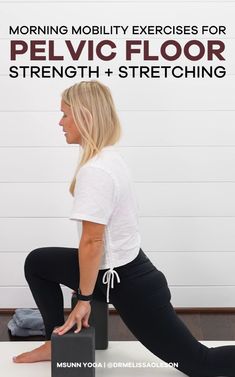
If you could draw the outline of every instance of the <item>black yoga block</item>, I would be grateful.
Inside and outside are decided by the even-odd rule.
[[[82,328],[79,333],[74,333],[76,327],[74,327],[68,332],[62,335],[59,335],[52,333],[51,340],[52,351],[51,366],[51,377],[95,377],[95,331],[94,327],[90,326],[89,328]]]
[[[91,301],[91,313],[89,318],[88,323],[95,328],[95,349],[98,350],[104,350],[108,348],[108,305],[106,302],[99,300],[95,299]],[[73,309],[77,303],[78,300],[75,292],[72,296],[72,301],[71,305]]]

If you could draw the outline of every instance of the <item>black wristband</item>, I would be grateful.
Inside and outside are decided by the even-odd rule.
[[[93,295],[92,294],[90,295],[83,295],[82,296],[81,291],[79,287],[76,293],[77,293],[77,296],[78,300],[85,301],[91,301],[93,299]]]

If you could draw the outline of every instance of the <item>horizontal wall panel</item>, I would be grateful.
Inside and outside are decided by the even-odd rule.
[[[235,307],[235,286],[230,287],[170,287],[172,297],[171,301],[174,307],[206,307],[204,308],[213,307]],[[0,287],[0,295],[1,297],[0,308],[35,308],[36,304],[28,287]],[[64,308],[71,308],[71,290],[65,287],[62,288],[64,295]]]
[[[197,252],[190,252],[186,253],[182,252],[146,252],[146,254],[158,270],[162,271],[165,275],[169,285],[174,286],[228,286],[235,285],[235,276],[234,272],[235,256],[235,252],[222,252],[218,253],[214,252],[205,252],[201,253]],[[28,285],[24,277],[24,264],[27,254],[25,253],[0,253],[0,286],[17,286]],[[211,265],[211,260],[213,260],[213,268],[207,268]],[[9,275],[9,268],[11,268],[11,275]],[[56,251],[55,253],[55,264],[56,262]]]
[[[27,282],[24,276],[24,262],[27,255],[28,254],[18,253],[1,253],[0,256],[0,286],[18,286],[27,285]],[[11,273],[9,275],[9,269]]]
[[[136,3],[130,2],[111,2],[83,2],[74,2],[67,5],[67,2],[58,2],[56,5],[56,25],[120,25],[120,19],[123,26],[130,25],[130,14],[131,16],[131,25],[209,25],[221,25],[222,21],[228,28],[227,34],[235,35],[235,28],[233,20],[233,16],[235,8],[234,2],[228,2],[224,1],[216,2],[201,2],[185,1],[181,3],[177,1],[171,1],[169,13],[169,2],[148,2],[148,8],[143,0],[135,5],[135,10],[133,13],[133,8]],[[55,11],[55,4],[51,3],[47,3],[45,13],[45,3],[38,2],[33,4],[29,2],[16,4],[6,3],[1,4],[2,24],[3,37],[8,37],[8,25],[52,25],[52,15]],[[99,22],[97,22],[97,15],[99,15]]]
[[[73,178],[76,167],[78,163],[79,155],[79,147],[71,148],[66,146],[61,148],[21,148],[17,149],[7,148],[0,148],[0,171],[2,172],[0,181],[25,182],[47,182],[64,181],[69,182]],[[17,161],[15,157],[17,154]]]
[[[0,191],[3,196],[0,200],[1,217],[69,217],[72,206],[72,197],[68,190],[69,190],[69,185],[56,183],[52,184],[34,184],[30,183],[20,184],[14,183],[16,184],[2,184],[0,187]]]
[[[235,252],[235,234],[234,230],[235,224],[235,218],[200,218],[202,217],[194,218],[153,218],[144,217],[140,219],[140,226],[142,238],[142,247],[145,252],[159,251],[168,252],[177,251],[182,252],[197,251],[201,252],[208,251],[214,251],[223,252],[228,251]]]
[[[138,206],[139,216],[235,216],[234,183],[136,183],[134,188],[136,195]],[[0,199],[1,217],[69,217],[72,206],[72,196],[68,193],[68,183],[40,183],[36,184],[30,183],[17,183],[13,184],[5,183],[0,185]]]
[[[195,111],[174,111],[138,112],[120,112],[120,117],[123,127],[123,134],[122,145],[127,146],[139,146],[143,145],[150,146],[176,146],[199,145],[203,146],[222,145],[235,145],[235,129],[234,124],[235,112],[217,111],[213,112]],[[1,116],[5,116],[3,112]]]
[[[174,307],[196,307],[203,307],[207,308],[212,307],[235,307],[235,287],[233,286],[227,287],[209,286],[207,287],[170,287],[171,294],[172,298],[171,301]]]
[[[120,149],[120,152],[127,162],[135,181],[178,181],[176,182],[184,181],[188,182],[195,181],[227,181],[235,179],[235,173],[233,173],[235,161],[235,148],[218,147],[213,148],[201,147],[194,148],[188,147],[166,148],[158,148],[145,146],[145,147]]]
[[[21,147],[28,146],[32,147],[45,146],[65,146],[66,144],[65,138],[62,129],[59,125],[59,121],[62,115],[59,111],[59,106],[58,108],[58,112],[49,112],[45,113],[37,112],[7,112],[1,113],[2,121],[0,125],[0,131],[2,135],[0,143],[0,147],[14,146]]]
[[[28,253],[32,250],[41,247],[55,246],[68,247],[77,247],[79,238],[77,229],[76,222],[72,221],[67,218],[60,219],[52,218],[1,218],[0,221],[1,233],[0,252],[15,252],[19,251]]]
[[[234,267],[235,261],[235,253],[221,251],[221,252],[164,252],[148,252],[146,253],[149,258],[156,267],[165,274],[169,285],[174,286],[214,286],[235,285]],[[213,268],[208,268],[212,263],[213,260]]]
[[[235,145],[235,131],[234,122],[235,112],[225,111],[206,112],[202,111],[156,111],[150,112],[132,111],[120,111],[119,114],[122,126],[122,137],[118,145],[122,146],[198,146]],[[6,147],[10,146],[25,147],[29,147],[66,146],[66,142],[61,128],[58,124],[62,113],[57,112],[1,112],[1,118],[0,131],[1,135],[0,146]]]
[[[212,183],[194,183],[178,184],[172,183],[168,184],[164,183],[156,183],[148,184],[145,183],[141,184],[136,184],[136,190],[140,215],[145,216],[235,216],[234,184],[230,183],[226,184]]]
[[[183,252],[187,253],[194,252],[235,252],[235,218],[182,218],[140,217],[139,221],[140,225],[141,243],[141,247],[146,253],[159,252]],[[66,218],[62,219],[50,218],[0,218],[1,239],[0,246],[0,252],[23,252],[27,253],[36,248],[52,246],[71,247],[78,247],[79,237],[77,229],[77,223]]]
[[[146,182],[192,182],[196,181],[200,182],[221,181],[235,181],[235,147],[198,147],[194,148],[190,147],[152,147],[148,146],[128,148],[118,146],[117,150],[123,157],[127,164],[135,181]],[[0,182],[69,182],[72,178],[79,160],[79,156],[82,151],[79,147],[69,147],[68,146],[55,148],[21,148],[17,149],[11,148],[0,148],[0,169],[1,173]]]
[[[0,287],[0,295],[1,299],[0,304],[0,309],[9,308],[34,308],[37,306],[36,305],[29,287],[21,287],[17,286],[19,287]],[[71,300],[72,290],[68,288],[63,286],[62,288],[64,299],[64,307],[67,308],[71,308]]]
[[[232,94],[235,81],[235,76],[228,76],[222,79],[213,79],[205,78],[202,80],[196,80],[191,78],[180,80],[170,78],[162,80],[156,79],[138,79],[126,78],[124,79],[113,77],[111,85],[109,77],[102,78],[102,82],[110,87],[118,111],[125,110],[133,111],[138,110],[150,111],[155,110],[235,110],[234,102]],[[66,78],[60,79],[54,78],[51,86],[51,79],[37,80],[29,78],[21,79],[13,79],[6,77],[1,78],[2,87],[9,88],[5,94],[5,101],[0,103],[0,111],[54,111],[60,109],[60,93],[67,87],[73,84],[75,80]],[[123,84],[125,84],[125,96],[123,93]]]

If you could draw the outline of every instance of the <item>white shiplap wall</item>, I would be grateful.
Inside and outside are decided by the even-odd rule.
[[[234,47],[235,29],[233,18],[235,7],[234,1],[76,1],[0,1],[1,19],[0,38],[2,57],[0,64],[1,96],[0,151],[0,308],[35,306],[23,275],[23,262],[29,250],[43,246],[76,246],[78,241],[75,225],[68,220],[71,206],[71,199],[67,190],[78,156],[78,148],[67,146],[58,126],[60,93],[66,87],[73,83],[75,79],[12,79],[8,77],[9,25],[80,25],[132,25],[136,24],[147,25],[201,25],[205,24],[226,25],[228,32],[223,39],[226,44],[226,66],[228,74],[225,79],[121,79],[116,76],[109,78],[101,75],[100,80],[107,84],[112,91],[123,126],[123,136],[118,148],[131,169],[139,205],[142,247],[157,267],[166,274],[172,293],[172,303],[179,307],[219,307],[235,305],[235,278],[233,273],[235,260],[235,131],[234,127],[235,57]],[[52,36],[45,39],[55,39],[59,53],[64,51],[63,37]],[[124,36],[111,37],[119,47],[123,42]],[[64,287],[66,306],[69,306],[70,291]],[[121,56],[109,65],[116,68],[123,61]],[[144,37],[159,44],[167,38]],[[25,55],[18,63],[26,65],[30,62]],[[177,40],[182,43],[191,36],[177,36]],[[134,64],[143,64],[140,57],[134,60]],[[21,39],[29,40],[31,36],[25,36]],[[185,64],[183,57],[178,63]],[[72,64],[67,59],[64,64]],[[87,62],[83,58],[81,65]],[[45,62],[36,62],[39,66]]]

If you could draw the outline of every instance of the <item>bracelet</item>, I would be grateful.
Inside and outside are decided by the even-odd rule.
[[[79,287],[76,293],[77,293],[77,296],[78,300],[85,301],[91,301],[93,299],[93,295],[92,294],[90,295],[83,295],[82,296],[81,291]]]

